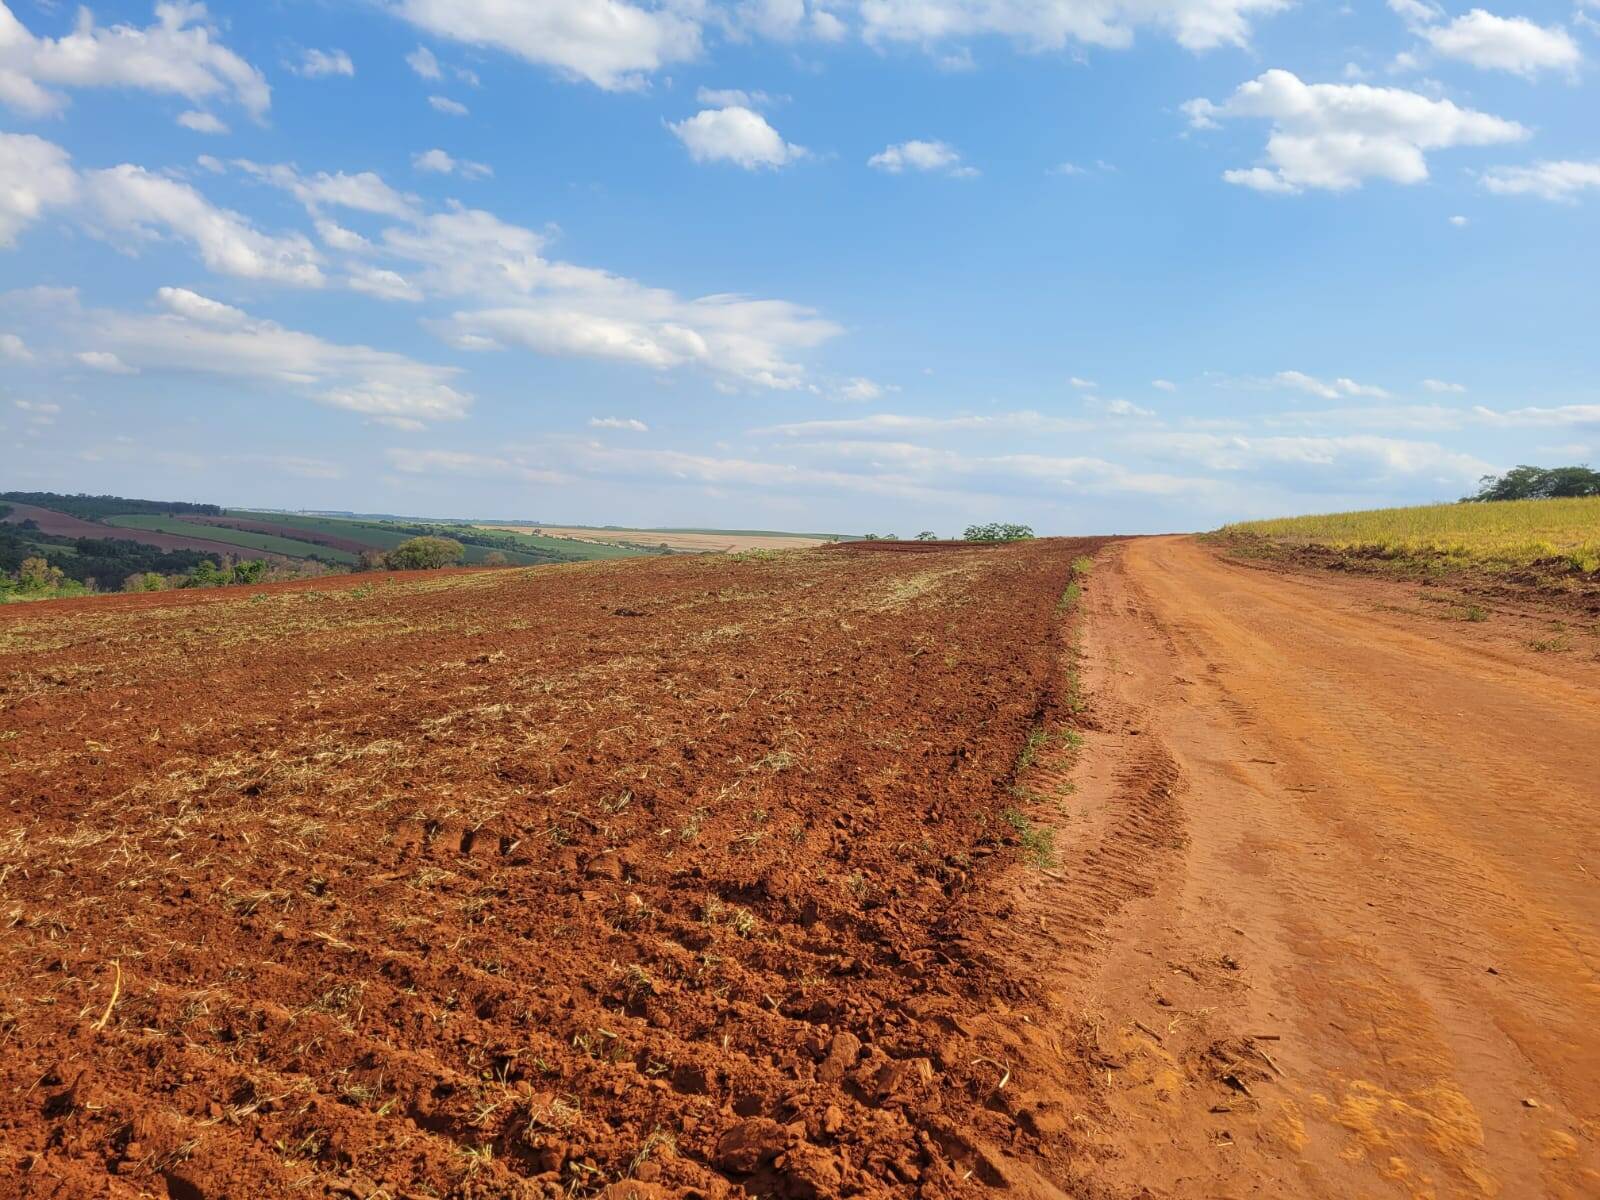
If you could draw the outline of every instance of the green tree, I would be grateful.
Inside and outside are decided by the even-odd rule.
[[[1478,493],[1462,499],[1469,502],[1596,496],[1600,494],[1600,473],[1585,466],[1572,466],[1556,468],[1542,468],[1520,464],[1501,476],[1490,475],[1482,477]]]
[[[238,584],[253,584],[259,582],[265,574],[268,563],[264,560],[244,560],[234,564],[231,573],[231,582]]]
[[[963,540],[978,542],[1006,542],[1033,539],[1035,535],[1031,527],[1019,524],[999,523],[991,523],[982,525],[971,525],[963,532]]]
[[[916,534],[915,540],[922,541],[934,541],[939,540],[936,532],[924,530]]]
[[[18,574],[19,590],[26,592],[41,592],[53,590],[60,587],[65,577],[61,568],[52,565],[44,558],[35,556],[24,559],[20,565]]]
[[[500,551],[491,551],[482,559],[483,565],[491,567],[503,567],[509,565],[509,560],[506,554]]]
[[[124,583],[123,591],[133,593],[152,592],[165,590],[167,582],[164,576],[155,572],[137,572],[128,576]]]
[[[184,578],[181,586],[185,588],[205,588],[222,586],[232,581],[232,574],[230,570],[225,570],[214,561],[204,560],[192,569]]]
[[[385,557],[385,565],[392,570],[436,569],[456,564],[462,561],[465,552],[461,543],[450,538],[430,536],[422,536],[409,539],[391,550]]]

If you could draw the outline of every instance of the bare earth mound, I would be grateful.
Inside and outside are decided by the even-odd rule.
[[[1021,853],[1009,789],[1018,752],[1056,683],[1069,564],[1099,542],[1052,541],[933,555],[814,552],[745,561],[707,558],[340,580],[214,593],[43,603],[0,613],[0,787],[9,801],[0,846],[0,1175],[18,1196],[538,1196],[612,1194],[953,1195],[976,1183],[1021,1185],[1072,1148],[1064,1115],[1019,1095],[993,1024],[1022,991],[985,949],[1011,914],[1010,878]],[[1089,1067],[1056,1045],[1056,1087],[1085,1082]]]

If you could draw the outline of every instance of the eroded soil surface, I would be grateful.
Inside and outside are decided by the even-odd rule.
[[[0,612],[0,1179],[0,1192],[31,1197],[496,1196],[728,1194],[941,1196],[1032,1179],[1076,1153],[1065,1118],[1015,1085],[997,1034],[1028,989],[987,947],[1012,914],[1007,878],[1024,865],[1012,770],[1059,682],[1071,562],[1102,543],[1048,541],[1015,548],[883,555],[837,550],[387,578],[363,576],[250,589],[32,604]],[[1089,1096],[1089,1067],[1068,1055],[1050,1086]]]

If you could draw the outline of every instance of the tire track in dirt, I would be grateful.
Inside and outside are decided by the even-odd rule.
[[[1595,1138],[1600,1111],[1600,1036],[1594,1029],[1600,958],[1600,796],[1594,785],[1600,730],[1600,683],[1581,661],[1542,659],[1513,638],[1468,634],[1406,613],[1400,586],[1378,581],[1299,581],[1223,563],[1189,540],[1149,539],[1108,549],[1085,596],[1084,679],[1091,715],[1075,797],[1057,839],[1085,839],[1077,870],[1102,880],[1052,881],[1031,896],[1030,918],[1105,931],[1098,956],[1075,944],[1050,982],[1057,1014],[1085,1013],[1085,1051],[1099,1062],[1097,1112],[1083,1114],[1104,1184],[1151,1196],[1589,1196],[1600,1190]],[[1128,855],[1111,850],[1120,822],[1134,815],[1164,833]],[[1150,810],[1151,783],[1171,790],[1173,812]],[[1130,864],[1146,885],[1127,888]]]

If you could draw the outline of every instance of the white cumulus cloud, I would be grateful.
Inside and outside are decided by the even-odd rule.
[[[1425,152],[1458,146],[1499,144],[1524,139],[1529,132],[1518,123],[1402,89],[1356,84],[1307,84],[1288,71],[1274,69],[1240,86],[1231,97],[1219,104],[1203,99],[1190,100],[1183,107],[1194,128],[1214,128],[1222,119],[1263,118],[1273,123],[1266,147],[1267,166],[1225,171],[1223,178],[1233,183],[1262,190],[1291,193],[1313,188],[1339,191],[1358,187],[1370,177],[1411,185],[1429,177]]]
[[[231,100],[259,119],[270,108],[270,89],[259,71],[223,45],[215,28],[207,24],[204,4],[170,0],[155,4],[155,23],[143,28],[131,25],[97,26],[85,7],[73,32],[56,40],[33,36],[4,0],[0,0],[0,102],[30,115],[50,115],[67,103],[59,88],[122,87],[180,96],[194,103],[219,99]]]
[[[667,126],[684,144],[695,162],[728,161],[748,170],[784,166],[806,156],[807,152],[803,147],[787,143],[765,118],[749,108],[735,106],[703,110],[694,116]]]
[[[970,177],[978,174],[976,169],[962,164],[960,153],[944,141],[914,139],[898,144],[892,144],[868,159],[868,166],[893,174],[899,174],[908,170],[945,173],[959,177]]]
[[[333,76],[354,77],[355,67],[348,53],[342,50],[323,50],[311,48],[304,50],[300,64],[292,69],[302,76],[308,78],[321,78]]]
[[[414,169],[422,172],[441,174],[457,174],[466,179],[481,179],[493,176],[493,169],[486,164],[467,160],[458,160],[442,149],[435,148],[413,155],[412,162]]]
[[[1464,62],[1481,69],[1498,70],[1529,77],[1548,70],[1574,71],[1582,61],[1581,50],[1569,34],[1558,26],[1542,26],[1524,17],[1501,17],[1478,7],[1446,23],[1439,8],[1413,0],[1391,0],[1391,7],[1405,19],[1411,30],[1439,56]]]
[[[113,347],[117,360],[136,370],[194,372],[287,387],[321,404],[352,411],[386,423],[449,420],[466,416],[471,398],[452,386],[457,370],[418,362],[405,356],[360,345],[341,345],[264,320],[184,288],[162,288],[155,298],[160,311],[150,314],[114,312],[92,314],[88,332],[97,344]]]
[[[141,242],[163,236],[191,242],[209,268],[221,274],[308,287],[320,286],[324,281],[317,252],[308,239],[298,233],[276,236],[263,233],[242,215],[213,205],[192,186],[127,163],[113,168],[86,172],[81,179],[95,227],[104,235],[131,249]]]
[[[604,417],[595,417],[588,420],[588,425],[594,428],[611,429],[635,432],[648,432],[649,428],[647,424],[641,420],[630,418]]]
[[[107,374],[125,375],[138,374],[138,369],[123,362],[115,353],[104,351],[83,351],[74,355],[75,359],[83,365],[95,371]]]
[[[641,6],[617,0],[396,0],[391,11],[426,32],[470,45],[493,48],[611,91],[641,87],[646,77],[665,65],[695,58],[701,49],[700,25],[691,15],[694,5]]]
[[[1131,45],[1138,29],[1149,28],[1168,34],[1188,50],[1206,50],[1225,45],[1248,45],[1253,17],[1270,15],[1288,7],[1288,0],[861,0],[859,5],[864,35],[869,42],[894,41],[926,45],[986,35],[1004,37],[1034,51],[1060,50],[1072,43],[1119,50]]]
[[[78,177],[65,150],[53,143],[32,135],[0,132],[0,248],[12,245],[22,228],[39,219],[47,209],[70,204],[78,195]]]
[[[1326,399],[1349,397],[1387,398],[1390,394],[1381,387],[1359,383],[1347,377],[1326,381],[1296,370],[1285,370],[1277,373],[1271,380],[1275,385],[1302,391]]]
[[[1494,168],[1484,173],[1481,182],[1488,191],[1503,195],[1527,194],[1558,202],[1575,202],[1585,191],[1600,190],[1600,160],[1586,161],[1540,161],[1529,166],[1510,166]]]
[[[178,124],[195,132],[213,135],[225,134],[229,132],[228,126],[214,114],[203,110],[192,110],[181,113],[176,119]]]
[[[453,99],[440,95],[429,95],[428,102],[433,109],[445,115],[463,117],[469,115],[470,111],[467,106]]]

